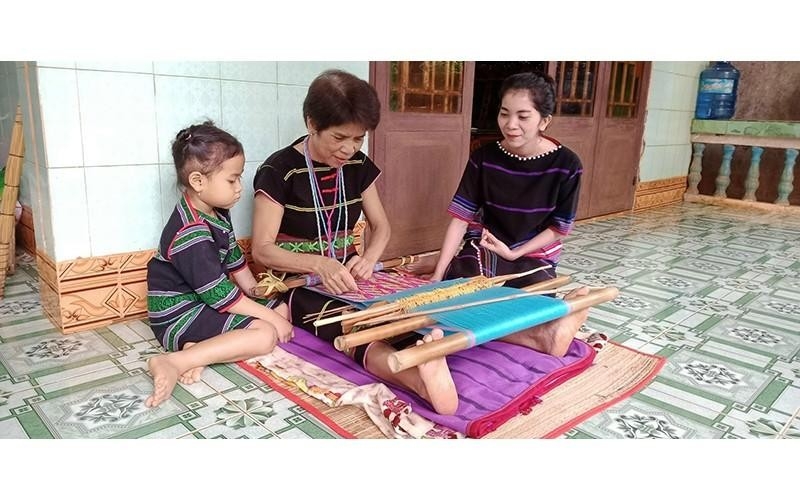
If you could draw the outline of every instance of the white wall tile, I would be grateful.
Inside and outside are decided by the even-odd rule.
[[[671,111],[669,114],[669,134],[667,139],[669,144],[674,144],[688,140],[688,138],[681,137],[680,133],[681,123],[683,120],[683,113],[676,111]]]
[[[252,223],[253,201],[254,194],[253,185],[253,178],[257,169],[263,161],[247,161],[244,167],[244,171],[242,177],[242,184],[243,188],[239,202],[231,209],[231,218],[233,227],[237,238],[243,238],[252,236]]]
[[[104,255],[156,248],[163,227],[161,213],[161,195],[158,165],[127,165],[111,167],[94,167],[86,168],[86,182],[92,255]]]
[[[77,69],[96,70],[105,71],[122,72],[153,73],[153,63],[150,61],[137,61],[126,60],[124,61],[78,61],[76,64]]]
[[[646,146],[655,145],[657,140],[656,128],[658,121],[658,116],[659,110],[655,109],[648,109],[647,117],[644,128],[643,136]]]
[[[304,86],[300,86],[278,85],[278,96],[276,116],[277,117],[278,133],[280,147],[287,145],[297,138],[307,133],[307,130],[303,118],[302,110],[303,102],[307,93],[308,88]]]
[[[278,83],[309,86],[314,78],[324,71],[330,69],[340,69],[351,73],[365,80],[368,80],[369,72],[369,61],[305,61],[301,62],[283,61],[278,61],[277,73]]]
[[[180,130],[192,124],[200,123],[211,118],[218,125],[221,121],[221,96],[220,81],[216,79],[210,79],[162,76],[155,76],[155,100],[158,136],[159,163],[172,163],[171,142]]]
[[[39,186],[36,192],[36,200],[32,207],[35,220],[34,222],[37,251],[41,248],[50,258],[55,258],[55,244],[52,220],[52,206],[50,198],[49,181],[49,170],[43,170],[38,173],[38,182]]]
[[[38,80],[44,139],[47,156],[47,167],[66,167],[83,165],[83,154],[76,70],[69,69],[57,69],[40,67],[38,71]]]
[[[675,72],[682,75],[688,76],[696,81],[698,78],[700,73],[708,66],[708,62],[704,61],[690,61],[686,62],[676,62]]]
[[[56,261],[68,260],[91,255],[86,190],[83,168],[60,168],[49,171],[50,201],[54,209],[52,215],[53,236],[55,244],[55,252],[53,256]]]
[[[159,179],[161,195],[161,212],[162,226],[166,224],[182,193],[177,181],[177,176],[175,167],[173,163],[165,164],[163,163],[158,165],[159,169]]]
[[[244,146],[246,160],[262,162],[270,154],[279,148],[276,120],[277,86],[273,84],[254,83],[230,81],[222,81],[222,128],[237,137]]]
[[[154,61],[154,73],[161,75],[186,76],[213,78],[220,78],[220,63],[215,61],[211,62],[191,61],[180,61],[174,62]]]
[[[668,83],[672,77],[670,73],[658,71],[651,74],[651,87],[652,91],[651,95],[655,98],[652,103],[648,102],[648,107],[660,109],[668,109],[671,97],[668,93]]]
[[[24,161],[21,176],[19,195],[19,202],[24,205],[31,207],[33,207],[34,194],[36,193],[36,176],[35,167],[31,164]]]
[[[157,163],[158,159],[154,89],[153,75],[88,71],[78,71],[78,83],[84,154],[84,162],[86,166]]]
[[[256,82],[271,83],[277,82],[277,62],[273,61],[259,62],[261,61],[224,61],[220,63],[220,75],[222,79],[236,80]]]

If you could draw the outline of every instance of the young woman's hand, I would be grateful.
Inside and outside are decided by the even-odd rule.
[[[316,267],[315,271],[320,277],[324,286],[329,290],[335,294],[341,294],[351,291],[355,291],[358,289],[354,278],[346,267],[336,260],[331,258],[320,256],[321,260]]]
[[[366,280],[372,276],[376,262],[375,262],[357,255],[355,255],[344,265],[355,279]]]
[[[506,244],[497,238],[490,232],[484,228],[480,242],[481,247],[491,251],[506,260],[512,261],[516,259],[516,257]]]

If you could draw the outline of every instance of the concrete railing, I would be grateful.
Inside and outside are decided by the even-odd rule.
[[[783,149],[783,168],[777,184],[777,198],[771,203],[781,206],[788,206],[794,183],[794,170],[800,147],[800,123],[792,122],[696,120],[692,124],[693,157],[689,167],[688,184],[685,199],[690,200],[704,197],[698,191],[703,169],[703,155],[708,144],[722,144],[722,156],[715,182],[716,188],[712,198],[727,198],[727,191],[731,181],[731,162],[736,148],[746,146],[751,148],[750,159],[744,184],[744,195],[741,201],[756,202],[756,192],[759,188],[761,159],[765,148]]]

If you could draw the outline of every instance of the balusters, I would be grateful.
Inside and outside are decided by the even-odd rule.
[[[761,156],[763,152],[763,148],[754,145],[751,150],[751,160],[745,185],[746,190],[742,200],[749,201],[756,201],[755,193],[759,185],[759,173]]]
[[[730,166],[732,157],[735,150],[735,145],[725,144],[723,146],[723,154],[719,172],[716,179],[716,191],[714,195],[716,197],[726,197],[726,192],[727,188],[730,183]]]
[[[704,143],[695,142],[693,145],[693,157],[689,169],[687,194],[691,194],[695,195],[699,194],[698,185],[701,179],[702,161],[703,154],[705,147]]]
[[[793,171],[796,159],[798,155],[798,149],[787,148],[785,152],[785,159],[783,172],[778,187],[778,197],[774,203],[778,205],[789,205],[788,198],[792,191],[794,178]]]

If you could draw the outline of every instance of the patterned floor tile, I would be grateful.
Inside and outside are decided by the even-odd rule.
[[[107,358],[111,354],[116,354],[120,352],[94,332],[90,331],[68,336],[56,333],[30,339],[13,341],[0,344],[0,362],[11,375],[17,377],[43,371],[57,367],[69,366],[89,360]]]
[[[686,349],[679,351],[672,355],[657,377],[671,380],[683,386],[699,392],[714,395],[749,405],[775,376],[746,367],[741,364]]]
[[[31,403],[30,406],[55,438],[105,438],[114,437],[135,428],[182,414],[189,409],[174,399],[167,400],[155,409],[145,407],[144,401],[153,392],[152,380],[143,374],[77,392],[71,392],[62,396]]]
[[[630,399],[608,409],[578,426],[577,429],[596,438],[633,439],[668,439],[717,438],[722,436],[723,431],[699,423],[682,416],[668,412],[655,406],[634,399]]]
[[[683,204],[578,224],[567,240],[558,272],[570,276],[575,284],[619,287],[621,294],[616,300],[593,308],[585,329],[601,331],[624,345],[669,359],[657,378],[639,392],[564,434],[565,439],[692,438],[797,439],[800,434],[800,419],[792,419],[800,410],[800,269],[800,221],[787,214],[692,204]],[[38,297],[39,280],[34,258],[19,253],[17,273],[7,279],[6,296],[0,300],[0,438],[49,438],[82,437],[179,439],[240,438],[284,439],[337,438],[322,422],[235,364],[207,366],[199,383],[176,386],[172,398],[153,411],[142,406],[152,387],[146,359],[163,351],[145,320],[136,320],[63,337],[43,314]]]

